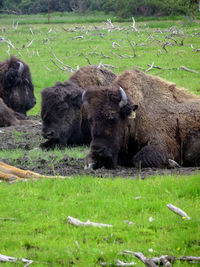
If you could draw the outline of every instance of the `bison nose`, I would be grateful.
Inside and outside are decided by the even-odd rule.
[[[42,134],[45,139],[50,139],[54,137],[55,135],[55,131],[54,130],[50,130],[48,131],[43,131]]]

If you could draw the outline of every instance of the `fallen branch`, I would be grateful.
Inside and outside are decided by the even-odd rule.
[[[50,59],[53,64],[61,70],[66,71],[70,71],[70,70],[64,67],[60,67],[60,66],[56,64],[56,62],[51,59]]]
[[[66,70],[66,68],[74,71],[74,69],[70,66],[63,63],[62,61],[58,59],[52,50],[51,49],[51,53],[58,62],[65,67],[67,67],[62,69],[61,67],[62,71],[63,69]]]
[[[154,66],[154,62],[153,61],[149,68],[144,72],[146,72],[150,71]]]
[[[0,254],[0,262],[10,262],[15,263],[19,260],[16,258],[12,257]],[[24,264],[25,263],[27,264],[23,267],[27,267],[35,261],[31,260],[30,260],[22,258],[21,260]]]
[[[76,36],[78,37],[73,37],[72,40],[84,38],[83,36]]]
[[[190,69],[186,68],[185,66],[181,66],[180,68],[186,71],[194,73],[199,73],[197,71]]]
[[[135,46],[135,43],[131,43],[131,42],[128,38],[127,36],[127,40],[131,47],[133,51],[133,56],[136,57],[136,54],[134,46]]]
[[[88,219],[85,223],[77,219],[70,216],[68,216],[67,221],[69,223],[76,226],[87,226],[102,227],[112,227],[112,225],[100,223],[96,223],[92,222],[89,220]]]
[[[179,215],[183,218],[189,220],[191,219],[184,211],[177,207],[171,204],[167,204],[167,207],[175,213]]]
[[[120,47],[120,45],[118,43],[114,42],[113,41],[112,48],[116,49],[115,45],[116,46]]]
[[[27,46],[28,49],[32,44],[34,42],[34,38]]]
[[[200,52],[200,49],[195,49],[191,43],[191,48],[196,52]]]
[[[135,26],[135,20],[133,16],[132,18],[133,23],[131,27],[131,28],[137,32],[138,32],[138,30]]]
[[[141,252],[135,252],[134,255],[143,262],[146,266],[151,267],[157,267],[157,265],[150,259],[149,259],[142,254]]]

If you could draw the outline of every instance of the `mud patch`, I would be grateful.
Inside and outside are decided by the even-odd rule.
[[[7,150],[20,148],[20,149],[24,150],[23,156],[18,158],[13,161],[9,159],[3,159],[4,162],[11,164],[23,169],[27,169],[46,175],[60,175],[64,176],[81,175],[90,175],[101,178],[106,177],[110,177],[139,178],[143,179],[150,176],[167,175],[187,175],[198,172],[200,175],[200,167],[195,168],[193,167],[170,169],[165,169],[147,168],[139,170],[135,168],[127,168],[119,166],[113,170],[108,170],[103,168],[96,170],[84,170],[84,159],[80,159],[69,157],[63,153],[62,157],[59,161],[54,151],[51,151],[49,156],[47,158],[41,157],[35,157],[31,159],[29,155],[29,151],[35,149],[39,149],[40,143],[45,141],[41,135],[41,121],[36,120],[34,124],[30,125],[13,126],[9,127],[0,128],[0,150]]]

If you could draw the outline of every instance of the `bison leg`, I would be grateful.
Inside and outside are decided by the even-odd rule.
[[[150,145],[144,147],[133,157],[132,161],[135,167],[154,167],[159,168],[166,167],[169,165],[167,155],[160,150],[157,146]]]

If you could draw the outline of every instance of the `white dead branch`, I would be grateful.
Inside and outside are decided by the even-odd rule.
[[[186,68],[188,67],[183,66],[179,67],[184,70],[189,72],[198,73],[197,71],[190,69]]]
[[[32,28],[30,26],[30,31],[33,36],[34,34]]]
[[[0,254],[0,262],[16,262],[16,258],[4,255]]]
[[[167,204],[167,207],[175,213],[179,215],[183,218],[189,220],[191,219],[184,211],[177,207],[171,204]]]
[[[6,52],[10,57],[10,46],[8,44],[8,48]]]
[[[15,48],[15,47],[9,39],[5,39],[4,37],[1,37],[0,41],[3,42],[9,43],[7,44],[10,45],[14,50]]]
[[[35,261],[31,260],[30,260],[22,258],[22,262],[27,264],[23,267],[28,267],[30,265]]]
[[[149,68],[144,72],[146,72],[150,71],[154,66],[154,62],[153,61]]]
[[[0,254],[0,262],[10,262],[15,263],[19,260],[16,258],[12,257]],[[24,264],[25,263],[27,264],[23,267],[27,267],[35,261],[31,260],[30,260],[22,258],[21,260]]]
[[[109,64],[103,64],[101,61],[98,66],[98,68],[103,68],[108,69],[106,68],[110,69],[109,68],[111,69],[118,68],[114,66]]]
[[[200,49],[195,49],[191,43],[191,48],[196,52],[200,52]]]
[[[58,68],[61,70],[65,71],[69,71],[71,70],[67,68],[63,66],[64,67],[61,67],[57,64],[56,63],[54,60],[50,59],[53,64]]]
[[[70,216],[69,215],[67,219],[68,223],[69,223],[76,226],[87,226],[102,227],[112,227],[112,225],[100,223],[91,222],[90,220],[87,220],[85,223],[77,219]]]
[[[112,24],[111,19],[107,19],[107,22],[105,23],[108,27],[108,29],[114,29],[116,27]]]
[[[133,21],[131,28],[137,32],[138,32],[138,30],[135,25],[136,24],[135,21],[134,17],[132,17],[132,21]]]
[[[82,36],[76,36],[78,37],[73,37],[72,40],[81,39],[85,38]]]
[[[34,41],[34,39],[32,39],[32,40],[27,46],[28,49],[32,44]]]
[[[157,267],[157,263],[156,265],[151,259],[146,258],[143,254],[144,253],[139,252],[135,252],[134,255],[143,262],[146,266],[151,267]]]
[[[70,70],[73,70],[74,72],[74,70],[71,66],[67,65],[57,58],[53,51],[51,49],[51,53],[54,57],[60,64],[64,66],[64,70],[68,70],[66,69]],[[61,69],[63,69],[62,67]]]
[[[118,43],[114,42],[113,41],[112,48],[115,49],[116,49],[116,46],[120,47],[120,45]]]
[[[15,30],[17,30],[18,26],[18,22],[19,24],[18,20],[15,25],[14,21],[13,19],[13,23],[12,28]]]
[[[116,266],[133,266],[137,264],[135,262],[131,262],[129,263],[123,262],[117,259],[116,262]]]

